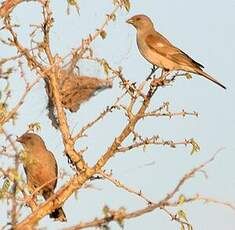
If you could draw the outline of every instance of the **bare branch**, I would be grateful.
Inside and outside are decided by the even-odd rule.
[[[84,229],[90,227],[98,227],[107,224],[112,221],[121,221],[138,217],[150,212],[158,208],[162,209],[174,220],[175,220],[180,223],[186,225],[191,225],[187,222],[183,221],[178,217],[170,213],[170,212],[164,207],[178,205],[175,203],[171,203],[170,201],[183,185],[187,181],[192,178],[193,175],[198,172],[205,167],[215,159],[215,156],[219,153],[217,152],[207,161],[198,166],[186,173],[175,187],[172,192],[168,194],[165,198],[160,201],[156,203],[152,202],[143,208],[131,212],[115,211],[117,212],[113,211],[113,215],[106,217],[101,218],[97,218],[94,220],[86,222],[83,222],[75,226],[67,228],[64,228],[64,230],[75,230]]]
[[[113,178],[112,175],[113,174],[108,174],[102,171],[99,171],[98,173],[110,181],[116,186],[123,189],[129,193],[136,195],[141,198],[146,202],[148,203],[146,204],[152,204],[153,202],[148,199],[149,198],[146,198],[142,192],[143,191],[138,191],[138,192],[128,187],[122,183],[118,180]]]

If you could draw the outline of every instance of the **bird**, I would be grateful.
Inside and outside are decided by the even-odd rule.
[[[175,71],[182,70],[188,72],[197,74],[202,76],[213,82],[226,90],[226,87],[221,83],[207,73],[202,70],[204,66],[194,60],[188,55],[184,52],[175,46],[165,37],[155,30],[154,25],[150,18],[146,15],[140,14],[141,15],[136,15],[128,19],[126,22],[134,26],[137,32],[137,37],[136,37],[138,49],[143,57],[154,66],[159,67],[166,71]]]
[[[37,189],[39,189],[39,193],[41,193],[45,200],[49,199],[54,193],[54,190],[56,186],[57,182],[58,168],[56,160],[52,152],[48,150],[42,138],[38,135],[30,132],[26,132],[21,136],[16,139],[16,141],[22,144],[24,148],[25,155],[23,159],[23,165],[25,173],[27,178],[27,182],[30,192],[34,192]],[[65,214],[62,208],[60,207],[50,212],[49,217],[62,222],[67,221]]]

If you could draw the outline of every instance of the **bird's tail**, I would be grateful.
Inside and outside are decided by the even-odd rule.
[[[67,221],[66,216],[62,208],[63,207],[60,207],[56,209],[49,214],[49,217],[55,219],[57,221],[65,222]],[[47,190],[43,191],[43,194],[42,194],[45,199],[46,200],[50,198],[53,194],[53,191],[49,190]]]
[[[226,89],[226,88],[223,84],[219,82],[214,78],[202,70],[200,69],[198,70],[197,71],[198,74],[203,76],[209,80],[213,82],[223,88]]]
[[[66,222],[67,220],[64,212],[62,208],[61,207],[59,208],[54,210],[49,216],[57,221]]]

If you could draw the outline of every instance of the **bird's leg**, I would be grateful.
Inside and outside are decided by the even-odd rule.
[[[160,79],[164,79],[162,80],[166,79],[167,75],[171,72],[167,69],[162,69],[162,70],[161,74]]]
[[[180,75],[178,70],[169,80],[169,82],[173,82],[177,76],[181,76]]]
[[[159,78],[154,78],[151,83],[151,87],[153,87],[154,88],[153,93],[156,91],[157,86],[164,86],[166,82],[166,78],[169,74],[171,72],[167,69],[162,69],[161,74]]]
[[[162,81],[163,85],[165,83],[163,82],[167,79],[165,78],[170,74],[170,70],[166,69],[162,69],[161,76],[160,74],[159,80]]]
[[[151,73],[149,75],[146,79],[146,81],[150,80],[152,75],[155,73],[158,68],[158,66],[157,68],[154,64],[151,69]]]

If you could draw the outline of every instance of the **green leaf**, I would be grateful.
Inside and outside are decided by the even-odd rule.
[[[187,79],[192,79],[192,75],[188,73],[186,73],[185,76]]]
[[[10,186],[10,180],[7,178],[4,182],[0,191],[0,199],[2,199],[6,193],[7,193]]]
[[[107,216],[108,218],[110,211],[110,210],[108,206],[106,205],[105,205],[102,210],[106,218]]]
[[[177,214],[179,217],[179,218],[184,220],[187,221],[186,213],[182,210],[179,210],[177,213]]]
[[[188,228],[188,230],[193,230],[193,228],[189,223]]]
[[[102,59],[101,64],[106,75],[110,74],[109,73],[109,69],[110,69],[109,65],[105,59]]]
[[[2,117],[6,115],[7,111],[7,104],[5,103],[0,103],[0,116],[2,116]]]
[[[178,199],[178,204],[183,204],[185,201],[185,196],[184,195],[180,195]]]
[[[184,224],[181,224],[180,230],[185,230]]]
[[[41,126],[39,122],[34,122],[36,123],[32,123],[28,125],[28,129],[32,130],[33,131],[40,131],[41,130]]]
[[[196,141],[192,138],[190,141],[190,142],[192,146],[191,155],[192,155],[200,151],[200,147]]]
[[[127,12],[131,11],[130,10],[130,1],[128,0],[123,0],[124,4],[124,6]]]

